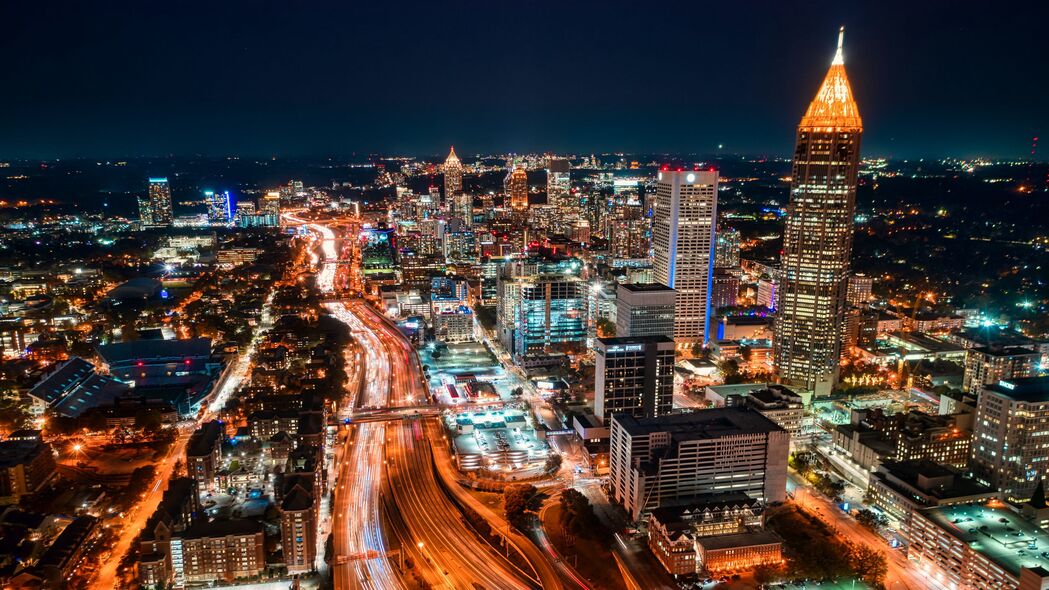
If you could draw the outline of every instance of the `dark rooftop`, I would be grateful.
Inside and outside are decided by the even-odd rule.
[[[785,432],[784,429],[758,412],[740,407],[728,407],[701,410],[692,413],[678,414],[653,418],[639,418],[624,414],[613,415],[613,423],[624,429],[632,436],[639,436],[659,432],[669,432],[676,441],[715,438],[739,434],[751,434],[775,432]]]
[[[205,423],[193,433],[187,446],[186,453],[188,457],[199,457],[211,454],[223,433],[223,428],[221,423],[213,420]]]
[[[1031,377],[1003,380],[985,387],[984,389],[1012,399],[1016,401],[1027,402],[1044,402],[1049,401],[1049,376],[1044,377]]]
[[[619,287],[633,292],[674,292],[674,289],[659,283],[628,283],[626,284],[620,284]]]
[[[211,354],[211,339],[197,338],[170,340],[144,340],[114,343],[98,347],[98,352],[107,363],[114,364],[136,360],[165,359],[178,359],[190,357],[205,357]]]
[[[222,520],[210,522],[198,522],[192,525],[178,536],[184,538],[192,539],[250,535],[263,532],[262,525],[257,521],[245,519],[235,519],[233,520]]]

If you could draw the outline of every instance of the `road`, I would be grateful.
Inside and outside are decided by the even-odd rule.
[[[795,503],[817,517],[837,532],[838,535],[852,542],[864,544],[886,555],[888,570],[884,583],[887,588],[909,590],[925,590],[929,586],[921,571],[914,567],[900,551],[891,549],[884,538],[859,524],[856,520],[848,516],[837,506],[820,494],[813,492],[811,488],[796,478],[791,472],[789,476],[795,486],[793,490]]]
[[[403,587],[387,555],[387,544],[384,538],[380,488],[383,481],[385,424],[378,421],[357,425],[343,448],[337,468],[338,474],[332,521],[334,558],[332,567],[335,588],[340,590],[353,588],[382,589]],[[330,303],[325,306],[335,318],[349,326],[353,337],[364,354],[364,378],[360,395],[355,405],[367,407],[385,406],[390,400],[390,364],[375,334],[344,303]]]
[[[459,508],[446,494],[435,474],[431,445],[438,432],[433,419],[413,419],[388,424],[390,432],[387,438],[387,465],[389,485],[399,517],[392,522],[400,544],[415,564],[426,564],[424,577],[432,586],[449,588],[525,589],[539,586],[528,578],[532,573],[523,573],[470,530],[464,522]],[[421,372],[410,343],[391,325],[367,305],[359,302],[352,309],[358,312],[382,342],[383,351],[389,359],[392,384],[392,405],[414,405],[429,397],[421,378]],[[548,588],[559,587],[555,580]]]

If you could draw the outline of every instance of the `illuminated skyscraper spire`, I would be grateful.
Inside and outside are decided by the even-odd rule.
[[[839,32],[837,47],[836,53],[832,61],[832,65],[844,65],[843,48],[844,26],[841,26]]]
[[[815,97],[810,104],[801,122],[801,127],[825,127],[862,129],[862,122],[857,105],[853,97],[850,84],[844,68],[843,44],[844,26],[839,32],[837,49],[830,68]]]
[[[839,32],[837,49],[824,81],[801,120],[797,130],[788,213],[786,218],[777,303],[774,345],[776,369],[782,382],[822,395],[830,393],[838,378],[853,234],[853,223],[862,121],[844,68],[842,28]]]

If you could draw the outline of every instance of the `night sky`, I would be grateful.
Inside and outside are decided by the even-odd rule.
[[[393,1],[285,2],[42,2],[3,2],[0,8],[0,157],[102,157],[152,155],[317,155],[368,152],[437,154],[453,143],[461,153],[510,151],[710,153],[720,142],[729,153],[788,155],[793,147],[793,130],[832,59],[838,25],[846,25],[846,66],[865,122],[864,154],[903,157],[951,155],[1026,156],[1034,135],[1045,134],[1041,160],[1049,150],[1049,3],[897,1],[852,3],[777,2],[528,2]]]

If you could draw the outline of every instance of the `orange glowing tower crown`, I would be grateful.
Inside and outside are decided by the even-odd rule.
[[[850,84],[845,71],[843,52],[844,27],[840,28],[837,49],[830,68],[819,90],[809,106],[800,123],[800,127],[811,128],[832,128],[862,131],[862,122],[857,105],[853,97]]]

